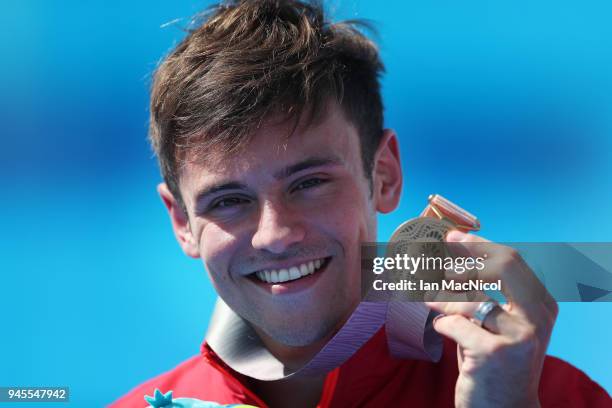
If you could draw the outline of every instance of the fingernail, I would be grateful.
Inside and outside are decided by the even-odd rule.
[[[441,318],[446,316],[445,314],[441,313],[437,315],[433,318],[432,323],[432,325],[435,326],[436,322]]]
[[[447,233],[446,237],[446,241],[451,242],[461,242],[465,240],[467,238],[468,234],[465,233],[458,230],[452,230]]]

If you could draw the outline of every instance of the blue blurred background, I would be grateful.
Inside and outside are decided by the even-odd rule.
[[[102,406],[141,382],[198,353],[215,295],[200,262],[188,259],[180,251],[154,187],[161,177],[146,141],[148,89],[151,73],[160,57],[182,38],[190,16],[211,2],[199,1],[76,1],[4,0],[1,15],[0,113],[2,142],[0,151],[1,197],[0,203],[2,294],[0,298],[0,385],[70,385],[72,406]],[[335,0],[326,4],[335,18],[368,18],[378,23],[380,48],[388,71],[383,81],[387,125],[400,133],[406,182],[400,210],[381,218],[380,239],[386,239],[398,223],[419,213],[430,193],[439,192],[478,215],[483,225],[482,235],[495,241],[612,241],[610,206],[612,195],[612,25],[608,24],[612,6],[608,1],[416,2]],[[578,366],[607,389],[612,391],[610,303],[590,304],[563,303],[548,352]]]

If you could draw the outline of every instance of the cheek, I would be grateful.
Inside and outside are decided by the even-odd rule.
[[[199,246],[202,261],[203,261],[211,278],[214,282],[219,283],[229,279],[228,268],[233,249],[237,244],[237,240],[235,236],[212,222],[203,227],[200,235]]]
[[[333,195],[332,199],[326,200],[325,205],[320,207],[317,212],[317,217],[321,228],[330,234],[336,236],[339,241],[355,244],[370,239],[372,223],[370,219],[372,216],[367,197],[356,185],[349,188],[345,188]]]

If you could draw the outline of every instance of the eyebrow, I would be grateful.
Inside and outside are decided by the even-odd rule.
[[[285,167],[274,173],[273,175],[275,179],[280,180],[288,177],[298,172],[309,169],[319,167],[331,165],[339,165],[343,164],[343,160],[339,157],[335,155],[331,155],[323,157],[311,157],[297,163]],[[247,190],[248,188],[246,184],[235,181],[230,181],[211,185],[203,188],[196,194],[196,205],[208,196],[226,190]]]
[[[274,177],[278,180],[289,177],[293,174],[307,169],[329,165],[339,165],[343,163],[343,160],[339,157],[335,155],[330,155],[323,157],[311,157],[292,165],[286,167],[275,173],[274,172]]]

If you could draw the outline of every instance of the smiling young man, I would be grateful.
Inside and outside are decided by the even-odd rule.
[[[449,338],[440,362],[395,358],[390,354],[385,329],[375,330],[345,361],[314,371],[311,364],[332,341],[331,353],[341,353],[338,337],[350,343],[366,331],[355,314],[360,305],[360,243],[376,241],[377,215],[396,209],[403,186],[397,135],[383,126],[379,78],[383,69],[375,45],[349,24],[333,24],[325,20],[321,7],[309,3],[278,1],[235,1],[214,7],[160,65],[152,87],[150,136],[165,180],[158,188],[180,245],[187,256],[201,259],[220,298],[199,356],[138,387],[112,405],[116,407],[144,406],[144,394],[152,395],[155,388],[174,392],[174,397],[192,397],[224,404],[235,403],[280,407],[415,405],[419,406],[532,406],[558,404],[608,404],[609,396],[582,373],[567,364],[544,356],[557,311],[555,302],[545,293],[538,305],[516,302],[512,308],[499,308],[480,326],[469,320],[478,305],[467,303],[436,303],[429,306],[447,314],[435,320],[435,329]],[[507,247],[495,254],[497,265],[491,278],[502,278],[510,289],[541,290],[528,267]],[[447,240],[484,241],[475,236],[455,232]],[[347,334],[346,326],[358,327]]]
[[[329,101],[317,123],[300,123],[294,131],[292,123],[280,122],[274,115],[252,132],[252,137],[244,151],[231,158],[227,153],[212,151],[203,162],[188,163],[183,169],[181,188],[188,216],[184,217],[181,208],[166,185],[160,185],[159,192],[171,212],[174,228],[183,250],[190,256],[202,259],[218,294],[232,310],[251,324],[268,349],[289,365],[299,365],[336,331],[360,301],[360,275],[349,271],[360,271],[360,242],[375,240],[377,211],[387,211],[398,203],[401,180],[395,137],[391,131],[384,132],[382,142],[387,145],[376,156],[379,179],[394,180],[378,198],[378,209],[370,196],[370,186],[363,170],[358,132],[335,101]]]

